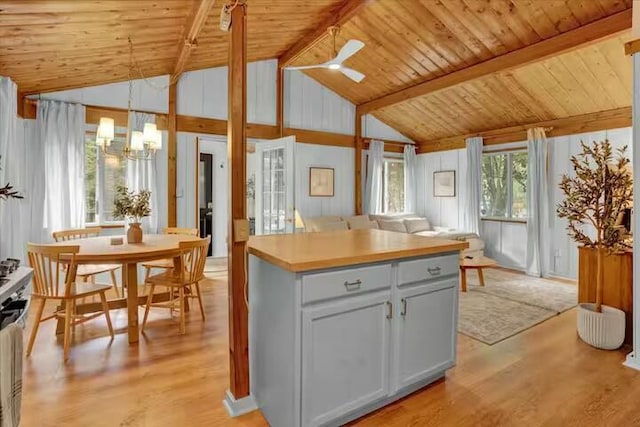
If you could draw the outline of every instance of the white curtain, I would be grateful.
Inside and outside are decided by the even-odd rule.
[[[481,180],[482,176],[482,161],[483,137],[472,137],[466,139],[467,167],[466,185],[467,191],[467,195],[464,206],[463,225],[465,231],[480,234],[480,208],[482,185]]]
[[[382,213],[382,177],[384,162],[384,144],[382,141],[372,140],[369,145],[367,165],[367,174],[365,190],[365,201],[364,211],[368,214],[378,214]]]
[[[138,192],[142,190],[147,190],[151,192],[150,204],[151,212],[150,216],[142,219],[142,226],[145,232],[152,233],[158,233],[158,213],[158,204],[156,158],[148,159],[128,160],[127,167],[127,186],[129,190]],[[155,123],[156,118],[154,114],[150,114],[137,112],[131,112],[129,117],[130,131],[143,131],[145,123]]]
[[[549,183],[547,163],[548,144],[544,129],[540,128],[528,129],[527,151],[528,155],[527,198],[528,202],[527,217],[527,240],[526,263],[526,273],[533,276],[542,276],[548,274],[550,255],[545,253],[549,248],[548,242],[549,218],[549,208],[550,204],[549,197]]]
[[[417,161],[415,146],[411,144],[405,144],[404,149],[404,162],[405,182],[404,186],[405,196],[405,207],[404,211],[407,213],[415,213],[417,210]]]
[[[49,233],[59,230],[84,227],[85,219],[85,178],[84,174],[85,144],[85,109],[84,105],[44,100],[39,100],[38,105],[36,122],[40,139],[44,149],[45,190],[44,205],[44,225]]]
[[[35,120],[19,119],[16,114],[17,100],[17,87],[10,79],[0,77],[0,157],[0,186],[9,183],[25,198],[21,200],[15,199],[0,201],[0,259],[11,257],[20,259],[26,263],[26,242],[43,242],[48,240],[43,228],[44,178],[44,154],[36,131]]]

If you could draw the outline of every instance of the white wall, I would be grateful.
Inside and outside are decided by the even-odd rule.
[[[413,142],[411,140],[391,127],[382,122],[373,116],[368,114],[363,117],[362,130],[363,137],[375,138],[405,142]]]
[[[353,215],[355,203],[355,168],[354,149],[298,143],[295,149],[295,166],[296,172],[295,205],[303,219],[307,217],[326,215],[342,215],[346,216]],[[325,167],[334,168],[335,190],[334,197],[309,197],[309,167]]]
[[[213,137],[204,137],[200,139],[200,153],[208,153],[213,155],[213,216],[212,225],[213,257],[225,257],[227,253],[228,220],[228,194],[229,180],[227,164],[227,148],[226,139],[223,137],[211,138]]]
[[[563,173],[573,174],[569,158],[580,151],[580,141],[587,143],[609,139],[614,147],[628,146],[627,156],[631,159],[631,147],[632,143],[631,128],[624,128],[549,138],[549,147],[550,169],[553,177],[552,192],[552,203],[550,217],[551,241],[547,253],[550,258],[551,275],[576,279],[577,275],[577,244],[570,239],[566,231],[566,221],[558,218],[555,214],[555,208],[562,199],[562,194],[558,186]],[[461,229],[463,222],[463,205],[466,192],[466,153],[463,149],[418,155],[419,185],[425,184],[424,190],[419,187],[418,200],[418,213],[425,215],[436,225]],[[527,238],[526,224],[491,221],[482,221],[482,237],[485,242],[485,255],[496,259],[504,267],[525,270]],[[456,170],[456,198],[433,198],[433,172],[439,170]],[[521,142],[508,145],[524,144]]]
[[[355,134],[355,106],[348,101],[301,72],[296,70],[286,70],[284,84],[284,126],[286,127],[326,131],[352,135]]]

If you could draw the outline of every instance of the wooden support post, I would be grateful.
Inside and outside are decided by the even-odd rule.
[[[284,137],[284,70],[281,64],[280,60],[278,60],[277,79],[277,89],[276,108],[277,106],[276,114],[277,112],[276,122],[277,128],[278,126],[279,137]]]
[[[363,116],[358,106],[356,107],[355,122],[355,211],[356,215],[360,215],[363,213],[362,198],[362,155],[363,142],[362,133],[362,120]]]
[[[177,107],[176,103],[177,91],[177,81],[173,81],[169,87],[168,124],[168,202],[168,227],[177,227]]]
[[[246,209],[246,89],[247,40],[246,33],[246,4],[239,4],[232,10],[229,53],[228,100],[228,159],[230,179],[230,214],[228,255],[229,319],[230,385],[230,391],[237,400],[249,395],[248,323],[248,308],[245,302],[246,277],[245,266],[247,261],[246,242],[234,242],[234,220],[247,220]]]

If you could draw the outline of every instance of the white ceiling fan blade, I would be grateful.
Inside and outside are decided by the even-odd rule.
[[[317,65],[299,66],[295,66],[285,67],[285,69],[290,70],[302,70],[307,69],[322,68],[326,68],[329,66],[326,64],[315,64]]]
[[[330,63],[336,63],[340,64],[363,48],[365,45],[364,43],[358,40],[352,40],[347,41],[347,42],[340,50],[335,58],[330,61]]]
[[[357,83],[361,82],[365,77],[365,75],[355,70],[343,66],[343,67],[339,68],[339,71]]]

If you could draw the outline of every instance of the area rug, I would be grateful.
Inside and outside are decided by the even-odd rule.
[[[480,288],[477,273],[472,271],[467,271],[467,278],[470,292],[480,292],[526,304],[552,310],[558,314],[577,306],[577,286],[547,279],[533,277],[522,274],[514,273],[498,269],[484,269],[485,286]]]
[[[492,345],[517,334],[558,314],[554,311],[526,304],[485,293],[469,291],[465,293],[461,292],[459,300],[459,314],[458,331],[463,334],[487,344]]]
[[[487,344],[491,345],[517,334],[577,305],[577,287],[557,281],[532,277],[497,269],[484,269],[485,286],[480,288],[477,273],[473,271],[467,271],[468,292],[460,294],[458,331],[463,334]]]

